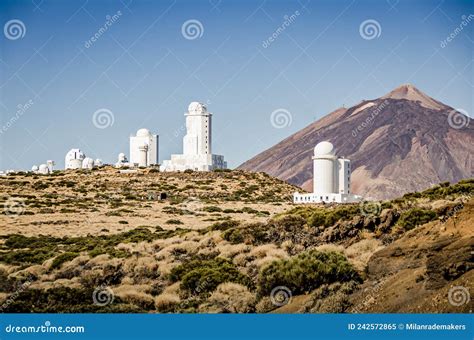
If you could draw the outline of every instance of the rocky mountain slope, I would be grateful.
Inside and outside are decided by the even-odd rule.
[[[350,108],[341,108],[331,113],[242,164],[238,168],[254,171],[262,171],[308,190],[312,188],[312,157],[313,147],[320,141],[327,140],[334,144],[338,155],[352,159],[352,192],[374,199],[388,199],[403,195],[408,192],[419,191],[443,181],[456,182],[463,178],[471,178],[474,172],[474,126],[468,117],[448,106],[435,100],[411,85],[402,85],[381,98],[364,101]]]

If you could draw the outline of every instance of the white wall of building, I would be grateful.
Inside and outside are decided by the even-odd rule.
[[[189,169],[199,171],[210,171],[216,169],[222,169],[227,168],[227,164],[224,159],[224,156],[212,154],[212,115],[203,103],[193,102],[188,106],[188,112],[185,113],[186,125],[186,133],[183,139],[183,154],[172,154],[170,160],[165,160],[160,167],[161,171],[183,171]]]
[[[202,104],[197,102],[192,102],[188,108],[188,112],[185,113],[186,125],[186,134],[183,138],[183,155],[192,155],[211,154],[211,134],[212,114],[208,112],[206,107]]]
[[[158,164],[159,160],[159,136],[151,133],[146,129],[141,129],[137,131],[136,136],[130,136],[130,164],[138,166],[141,162],[140,147],[147,144],[147,161],[145,166],[149,166],[151,165]]]
[[[72,149],[66,154],[65,159],[65,169],[78,169],[82,168],[82,162],[85,157],[85,154],[79,149]]]
[[[295,193],[293,199],[296,204],[311,203],[351,203],[360,201],[362,197],[354,195],[350,192],[350,177],[351,175],[350,160],[336,157],[334,146],[328,142],[324,141],[317,144],[314,149],[313,164],[313,193],[303,194]]]

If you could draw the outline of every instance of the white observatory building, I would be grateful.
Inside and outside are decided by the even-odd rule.
[[[65,159],[65,169],[78,169],[82,168],[83,162],[85,158],[85,154],[79,149],[73,148],[75,149],[72,149],[66,154]]]
[[[326,141],[322,141],[315,146],[313,160],[313,193],[301,194],[297,192],[293,194],[293,200],[295,204],[314,203],[354,203],[362,200],[361,196],[351,194],[350,189],[350,179],[351,175],[350,160],[343,158],[338,158],[335,154],[334,147],[332,143]]]
[[[130,137],[130,165],[135,166],[139,166],[144,167],[158,164],[159,136],[151,133],[148,129],[142,128],[137,131],[136,135]]]
[[[212,154],[212,113],[208,112],[204,104],[197,102],[191,102],[185,115],[186,119],[186,134],[183,138],[183,154],[172,154],[170,160],[164,160],[160,168],[161,171],[183,171],[189,169],[199,171],[208,171],[216,169],[223,169],[227,168],[227,164],[224,160],[224,156]]]
[[[104,164],[100,158],[95,160],[91,158],[86,156],[80,149],[73,148],[66,154],[65,159],[65,169],[91,169],[95,167],[101,166]],[[54,161],[47,161],[47,165],[50,170],[49,172],[52,172],[52,169],[55,164]]]

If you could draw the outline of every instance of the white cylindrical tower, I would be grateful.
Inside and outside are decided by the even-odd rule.
[[[317,144],[314,149],[313,164],[313,193],[337,193],[337,179],[336,172],[337,168],[336,164],[337,160],[333,144],[326,141],[324,141]]]
[[[53,171],[53,168],[55,164],[56,163],[52,160],[47,160],[47,163],[46,163],[48,167],[50,173],[54,172]]]
[[[139,151],[139,166],[141,167],[145,167],[148,165],[147,161],[148,149],[148,145],[145,144],[138,147]]]
[[[186,119],[186,134],[183,138],[183,153],[186,155],[203,155],[212,153],[211,146],[211,132],[212,114],[208,112],[206,107],[204,104],[197,102],[191,102],[188,108],[188,112],[185,113]]]

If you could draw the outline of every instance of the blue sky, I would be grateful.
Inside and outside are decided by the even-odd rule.
[[[139,128],[145,127],[160,135],[160,161],[181,152],[185,110],[191,101],[205,102],[213,114],[213,152],[225,155],[230,166],[234,167],[342,105],[351,106],[362,100],[381,96],[403,83],[410,83],[444,103],[473,114],[473,19],[449,42],[441,44],[473,11],[473,1],[383,1],[221,1],[217,0],[171,1],[58,1],[16,1],[2,0],[0,4],[0,21],[3,28],[0,37],[0,169],[27,169],[50,158],[63,168],[65,154],[70,148],[79,147],[89,156],[113,163],[120,151],[128,154],[128,136]],[[95,112],[103,109],[113,116],[113,122],[97,128],[93,118]],[[283,112],[292,120],[277,129],[271,118],[274,111]],[[189,20],[198,21],[197,35],[182,34],[183,24]],[[367,20],[376,21],[375,33],[360,34],[361,24]],[[11,20],[18,20],[24,25],[15,32],[5,31]],[[107,27],[107,17],[116,14],[116,20]],[[85,43],[97,33],[99,37],[92,43]],[[19,104],[29,107],[18,114]],[[268,45],[267,39],[272,35],[276,38]]]

